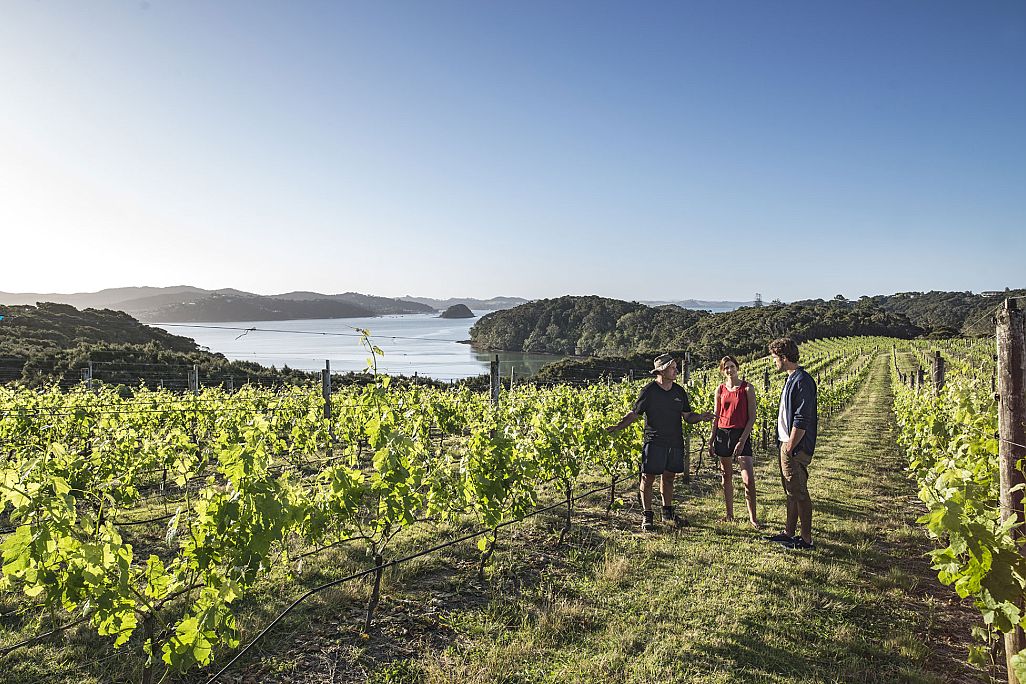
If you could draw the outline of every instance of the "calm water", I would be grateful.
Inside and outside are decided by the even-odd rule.
[[[192,338],[200,345],[234,360],[253,361],[264,365],[309,370],[323,369],[325,360],[330,360],[333,373],[365,370],[370,353],[362,346],[357,328],[369,329],[374,344],[385,353],[378,358],[378,371],[392,374],[419,375],[442,380],[458,379],[487,373],[490,361],[496,354],[479,353],[460,341],[470,339],[469,330],[477,319],[441,319],[434,313],[363,318],[205,323],[194,325],[265,329],[283,332],[248,332],[210,328],[195,328],[170,324],[151,324],[175,334]],[[529,375],[561,357],[548,355],[500,352],[500,372],[507,377],[512,367],[517,376]],[[332,334],[304,334],[284,331],[301,331]]]

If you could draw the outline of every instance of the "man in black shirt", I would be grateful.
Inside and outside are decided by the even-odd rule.
[[[605,428],[610,432],[615,432],[628,426],[644,413],[645,419],[644,443],[642,451],[640,488],[643,507],[642,531],[649,531],[655,522],[651,504],[653,483],[657,475],[661,475],[662,516],[664,521],[669,521],[678,527],[686,525],[687,520],[676,515],[673,504],[673,483],[676,474],[684,471],[682,419],[691,424],[714,419],[713,413],[696,414],[692,412],[688,395],[681,386],[675,383],[678,371],[676,362],[670,354],[662,354],[654,360],[652,373],[657,377],[642,389],[633,407],[616,425]]]

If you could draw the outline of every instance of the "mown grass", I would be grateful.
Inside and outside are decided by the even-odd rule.
[[[930,544],[914,521],[922,508],[903,472],[903,458],[895,448],[887,360],[882,354],[849,410],[826,421],[809,480],[816,507],[814,552],[791,552],[767,542],[745,523],[720,523],[724,508],[717,475],[708,468],[676,497],[694,525],[681,532],[664,529],[642,536],[634,486],[620,488],[621,508],[607,519],[601,493],[580,507],[571,536],[558,546],[559,510],[506,529],[483,584],[476,576],[476,550],[471,542],[386,571],[378,619],[370,634],[360,633],[369,583],[353,583],[319,594],[301,606],[223,678],[227,682],[361,682],[403,684],[446,682],[603,682],[970,682],[984,676],[963,663],[972,615],[938,585],[923,556]],[[25,648],[0,663],[0,681],[91,682],[138,681],[138,659],[122,656],[80,667],[112,653],[107,643],[86,629],[70,631],[64,640]],[[288,570],[279,567],[244,604],[240,620],[243,644],[305,589],[369,566],[367,554],[355,545],[328,550]],[[784,514],[775,454],[757,456],[760,517],[776,532]],[[392,557],[453,537],[469,527],[422,525],[408,532],[391,551]],[[216,668],[184,677],[187,682],[203,682]],[[742,486],[737,481],[735,509],[743,517]]]
[[[603,556],[581,575],[558,577],[559,585],[515,601],[514,620],[494,621],[487,610],[462,611],[451,619],[458,635],[444,651],[423,654],[418,660],[419,676],[408,681],[523,682],[934,682],[979,681],[984,675],[963,663],[972,613],[947,599],[949,590],[938,586],[923,557],[930,544],[914,521],[921,508],[903,474],[902,458],[895,448],[887,360],[881,355],[851,408],[826,422],[809,481],[816,506],[814,532],[817,548],[812,552],[791,552],[768,542],[745,524],[718,523],[723,504],[719,490],[697,485],[704,495],[681,498],[695,526],[681,533],[664,531],[646,538],[625,530],[608,534]],[[763,455],[756,465],[761,516],[774,532],[783,520],[783,501],[774,458]],[[740,490],[735,506],[744,511]]]

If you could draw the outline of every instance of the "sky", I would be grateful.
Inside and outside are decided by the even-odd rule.
[[[452,2],[0,0],[0,292],[84,292],[108,287],[190,285],[271,293],[299,290],[449,297],[599,295],[624,299],[794,299],[931,290],[989,290],[1026,284],[1026,2],[911,1]]]

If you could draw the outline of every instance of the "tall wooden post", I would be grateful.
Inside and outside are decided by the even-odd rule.
[[[324,402],[323,412],[324,418],[330,420],[331,416],[331,387],[330,360],[325,360],[325,368],[321,370],[322,388],[322,395]]]
[[[916,389],[920,390],[924,387],[925,383],[925,371],[921,366],[917,368],[916,381]]]
[[[331,383],[330,360],[325,360],[325,368],[321,370],[322,388],[322,395],[324,402],[323,415],[328,425],[328,441],[327,448],[328,456],[332,456],[334,441],[333,434],[330,428],[331,424],[332,409],[331,402]]]
[[[1023,312],[1018,310],[1015,299],[1006,299],[997,317],[996,341],[997,347],[997,390],[999,397],[998,415],[999,437],[1000,506],[1002,522],[1014,516],[1018,522],[1011,532],[1016,540],[1024,537],[1024,514],[1022,485],[1026,480],[1020,461],[1026,457],[1026,448],[1016,445],[1026,445],[1026,336]],[[1009,684],[1021,684],[1012,667],[1012,658],[1026,647],[1026,638],[1022,629],[1018,627],[1005,635],[1005,648]],[[1024,603],[1021,597],[1018,604],[1021,611]],[[1018,547],[1023,554],[1023,545]]]
[[[684,451],[683,455],[684,463],[683,481],[690,484],[691,478],[690,460],[691,442],[691,431],[690,429],[685,432],[684,439]],[[690,381],[690,352],[686,352],[682,361],[681,377],[683,384],[686,388]],[[701,459],[701,453],[698,458]]]
[[[189,374],[189,387],[191,391],[194,395],[199,395],[199,389],[198,364],[194,364]]]
[[[935,393],[939,394],[942,391],[945,379],[945,361],[940,351],[939,350],[934,353],[932,372],[932,380]]]
[[[497,406],[499,401],[499,390],[500,386],[499,371],[499,358],[497,354],[492,362],[490,362],[490,398],[493,405]]]
[[[768,449],[769,431],[769,423],[764,413],[762,423],[762,430],[761,445],[763,450]],[[767,367],[764,371],[763,385],[764,395],[764,401],[766,401],[768,406],[773,406],[769,401],[769,394],[771,385],[770,378],[770,373]]]

